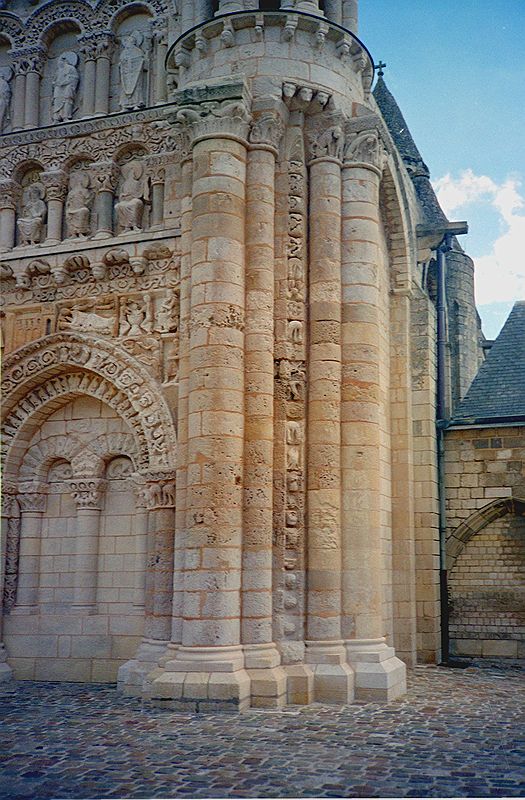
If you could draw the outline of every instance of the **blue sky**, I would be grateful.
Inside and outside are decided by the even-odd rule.
[[[525,0],[360,0],[360,37],[376,60],[386,61],[385,80],[398,102],[424,159],[428,165],[439,199],[450,219],[468,219],[471,233],[461,239],[463,248],[475,259],[477,300],[486,337],[496,337],[515,299],[525,299]]]

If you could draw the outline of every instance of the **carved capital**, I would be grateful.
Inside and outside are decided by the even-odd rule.
[[[112,54],[112,50],[115,44],[115,38],[112,32],[107,31],[97,35],[96,40],[95,56],[97,59],[102,57],[110,59]]]
[[[331,114],[323,113],[315,116],[315,124],[312,125],[307,136],[308,155],[309,161],[321,158],[332,158],[341,161],[343,160],[345,149],[345,120],[342,114]]]
[[[183,107],[177,112],[176,120],[184,126],[192,144],[202,139],[209,138],[233,138],[247,141],[249,135],[251,116],[246,104],[242,99],[232,101],[204,103],[200,106]]]
[[[99,36],[93,33],[89,33],[82,36],[78,37],[79,47],[80,52],[85,61],[95,60],[97,56],[97,52],[99,44]]]
[[[17,516],[17,489],[15,485],[8,483],[4,481],[2,486],[1,509],[2,518],[8,518]]]
[[[96,162],[91,166],[90,171],[92,177],[91,182],[96,192],[114,192],[118,181],[118,168],[114,161],[106,161],[104,162]]]
[[[56,200],[63,201],[67,192],[68,179],[66,173],[61,170],[51,170],[40,174],[40,179],[44,186],[46,191],[46,199],[51,201]]]
[[[141,485],[137,487],[138,498],[141,505],[149,510],[160,508],[175,508],[176,476],[176,472],[142,473],[141,478],[145,481]]]
[[[359,119],[349,120],[346,126],[346,137],[344,155],[344,164],[355,163],[370,165],[380,172],[384,169],[386,153],[380,134],[379,125],[376,117],[372,116]]]
[[[47,497],[45,484],[34,482],[27,482],[19,485],[17,499],[21,511],[28,513],[44,513],[46,506],[46,501]]]
[[[88,479],[77,479],[68,481],[72,497],[76,503],[78,509],[90,509],[97,510],[101,508],[103,492],[105,485],[105,481],[98,478],[90,478]]]
[[[166,166],[167,160],[165,156],[150,156],[146,160],[146,167],[152,184],[159,183],[164,183],[165,179]]]
[[[21,186],[11,179],[0,180],[0,209],[8,208],[13,210],[16,209],[21,193]]]
[[[40,48],[36,47],[21,51],[13,54],[14,59],[13,68],[16,75],[26,75],[31,72],[42,74],[45,61],[45,52]]]
[[[250,133],[250,142],[253,144],[265,145],[273,148],[277,150],[284,132],[284,123],[280,115],[274,112],[264,112],[253,124]]]

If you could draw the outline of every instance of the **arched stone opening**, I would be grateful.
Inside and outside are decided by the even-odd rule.
[[[523,644],[525,636],[525,500],[505,498],[493,502],[476,512],[455,531],[448,542],[450,623],[451,652],[465,656],[525,658]]]
[[[51,337],[15,352],[6,361],[4,388],[6,396],[5,449],[5,474],[18,502],[9,511],[7,551],[10,555],[5,584],[4,601],[5,617],[4,640],[12,667],[17,677],[47,680],[115,681],[119,667],[133,656],[142,638],[146,616],[145,598],[148,534],[144,484],[157,480],[158,468],[169,466],[175,458],[175,448],[159,458],[148,445],[146,427],[156,419],[162,429],[166,423],[169,437],[175,443],[175,434],[170,416],[151,380],[132,359],[121,358],[117,347],[103,355],[104,344],[81,336],[92,356],[79,355],[76,335]],[[122,375],[134,375],[142,389],[135,396],[131,385],[122,385]],[[104,360],[112,375],[111,379],[100,374]],[[77,353],[68,359],[66,342]],[[151,395],[141,410],[145,391]],[[166,536],[173,536],[173,527],[166,528]],[[171,575],[172,564],[163,565]],[[56,347],[65,347],[60,357]],[[171,608],[164,612],[169,622]]]

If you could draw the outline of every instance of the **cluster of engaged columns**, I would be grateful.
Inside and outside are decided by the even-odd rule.
[[[275,609],[272,588],[274,442],[274,270],[275,168],[283,124],[276,107],[261,108],[261,100],[254,106],[255,122],[250,127],[247,107],[239,100],[207,114],[188,108],[178,114],[188,140],[188,154],[181,168],[186,194],[182,214],[180,423],[172,637],[158,668],[148,678],[146,696],[156,704],[170,707],[241,708],[251,705],[281,705],[286,702],[287,664],[281,664],[279,643],[272,640],[272,619]],[[379,385],[381,320],[379,191],[381,151],[377,130],[351,135],[348,148],[317,148],[309,163],[309,305],[307,517],[307,597],[304,677],[307,701],[350,702],[354,697],[392,699],[405,691],[405,668],[385,642],[382,600],[381,528],[380,521],[381,430]],[[327,142],[339,142],[340,130],[337,125]]]

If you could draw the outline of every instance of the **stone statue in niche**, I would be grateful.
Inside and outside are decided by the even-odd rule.
[[[152,299],[151,295],[147,294],[144,297],[144,303],[129,298],[123,301],[120,310],[120,335],[129,337],[140,336],[147,334],[151,334],[153,326],[153,316]]]
[[[65,212],[68,237],[81,237],[89,235],[90,229],[91,208],[93,199],[93,194],[90,188],[90,180],[88,174],[80,172],[71,174],[69,190],[66,200],[65,207]]]
[[[17,221],[17,225],[20,238],[20,244],[24,245],[31,244],[36,244],[40,242],[42,238],[43,227],[47,211],[47,206],[43,199],[45,195],[45,189],[41,182],[36,182],[29,185],[25,190],[23,196],[23,201],[21,214]]]
[[[136,109],[145,105],[144,88],[144,74],[146,70],[146,63],[145,38],[143,33],[139,31],[134,31],[122,37],[122,46],[119,61],[120,89],[120,109]]]
[[[118,224],[122,232],[138,231],[142,230],[142,222],[145,205],[149,200],[149,187],[143,164],[135,160],[125,164],[122,168],[122,182],[119,194],[118,201],[115,206]]]
[[[10,81],[12,77],[12,69],[9,67],[2,67],[0,70],[0,132],[3,130],[5,122],[8,116],[12,91],[11,90]]]
[[[73,115],[73,105],[79,82],[79,73],[77,69],[78,59],[78,55],[71,51],[63,53],[59,57],[53,83],[52,118],[53,122],[61,122],[69,120]]]

